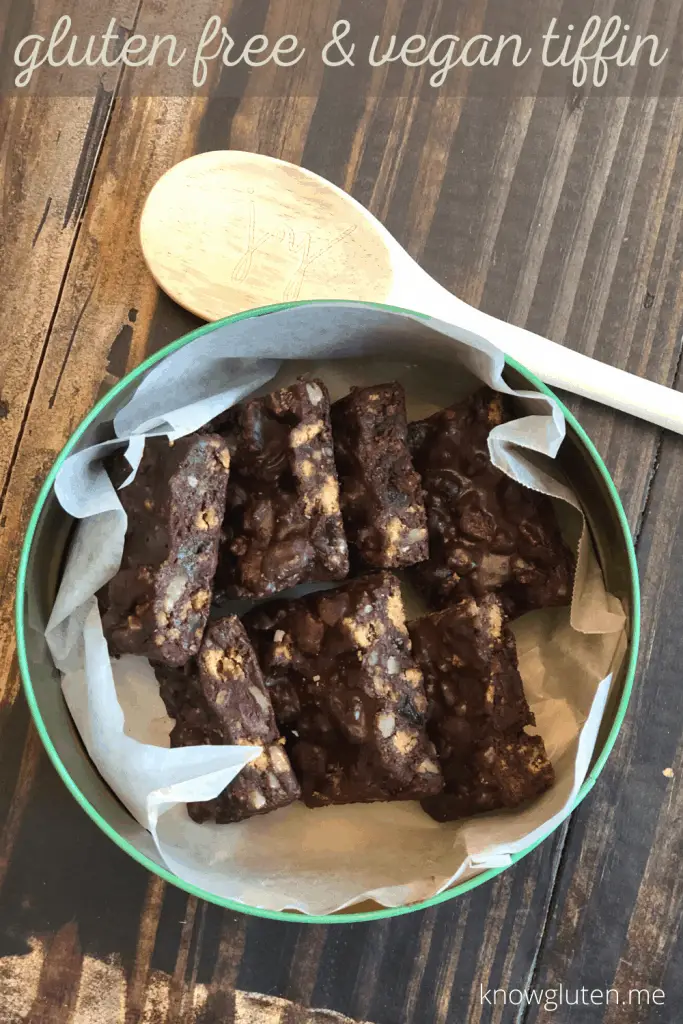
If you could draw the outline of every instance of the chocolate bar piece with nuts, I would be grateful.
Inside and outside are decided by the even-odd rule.
[[[232,468],[216,586],[218,598],[264,597],[304,582],[342,579],[348,575],[348,551],[339,504],[339,489],[334,460],[329,414],[329,396],[322,381],[300,381],[293,385],[238,405],[213,424],[226,439],[232,454]]]
[[[352,389],[350,394],[332,405],[331,414],[336,463],[340,481],[342,513],[351,551],[361,563],[377,568],[392,568],[410,565],[423,561],[428,557],[427,526],[420,479],[413,466],[407,443],[407,427],[404,389],[394,382],[372,387]]]
[[[250,612],[244,620],[262,666],[278,722],[308,807],[363,802],[418,799],[440,792],[444,782],[424,726],[427,705],[421,673],[412,657],[398,580],[389,573],[379,573],[297,600],[268,603]]]
[[[272,706],[256,656],[240,621],[235,615],[210,622],[197,657],[182,667],[154,666],[168,715],[176,720],[171,735],[171,745],[175,747],[194,745],[254,745],[263,747],[263,752],[242,770],[221,794],[212,800],[188,804],[188,814],[197,823],[211,821],[221,824],[235,822],[288,805],[298,798],[300,790],[278,732]]]
[[[515,416],[504,396],[485,387],[466,400],[427,419],[409,425],[409,441],[414,463],[423,480],[428,518],[430,559],[410,571],[431,605],[440,608],[469,595],[479,599],[487,593],[497,592],[508,615],[515,617],[533,609],[568,604],[571,600],[574,559],[562,539],[550,499],[517,483],[492,465],[486,443],[491,429]]]
[[[424,675],[429,708],[427,730],[435,745],[445,781],[444,791],[423,801],[423,807],[435,820],[443,822],[505,807],[513,807],[545,791],[554,783],[554,773],[541,737],[526,735],[525,727],[536,723],[527,702],[518,668],[515,640],[505,621],[502,605],[496,596],[488,595],[479,603],[470,598],[448,608],[408,623],[416,661]]]
[[[229,450],[221,437],[213,435],[189,435],[171,443],[166,437],[147,438],[141,462],[134,480],[118,492],[128,521],[120,570],[99,594],[103,617],[103,629],[112,653],[141,655],[171,665],[181,665],[197,653],[208,618],[212,596],[212,583],[217,563],[220,528],[223,519],[230,462]],[[116,457],[110,471],[115,484],[122,484],[131,471],[123,456]]]

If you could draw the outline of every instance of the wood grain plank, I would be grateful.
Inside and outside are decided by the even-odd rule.
[[[20,529],[13,530],[14,524],[5,507],[13,468],[25,433],[28,409],[45,353],[45,342],[61,297],[63,277],[71,259],[78,234],[79,219],[111,111],[118,76],[109,75],[92,98],[18,99],[0,98],[0,152],[2,216],[0,220],[0,248],[3,254],[3,272],[0,293],[4,324],[12,324],[12,337],[0,350],[0,548],[4,554],[0,605],[8,612],[0,618],[0,700],[13,700],[17,689],[11,610]],[[137,11],[137,0],[122,0],[112,6],[112,15],[126,21]],[[24,523],[29,510],[25,504],[37,490],[42,469],[22,489]],[[52,4],[43,7],[42,14],[49,17]],[[84,13],[93,12],[90,3]]]
[[[123,1024],[125,1017],[125,994],[126,984],[124,974],[118,956],[114,955],[103,961],[90,956],[84,956],[81,965],[81,971],[76,1002],[68,1024]]]
[[[643,585],[643,652],[632,704],[615,751],[590,798],[580,809],[571,830],[550,927],[534,983],[539,987],[554,987],[560,980],[568,987],[617,988],[625,995],[629,988],[664,988],[668,1013],[673,1013],[683,997],[680,975],[676,968],[681,956],[680,918],[681,894],[674,866],[680,853],[681,831],[680,778],[682,748],[678,723],[683,713],[678,676],[678,634],[680,529],[683,488],[680,466],[683,447],[679,438],[666,437],[638,545]],[[649,1017],[642,1008],[621,1006],[596,1015],[595,1019],[636,1021],[658,1019],[653,1008]],[[550,1014],[536,1013],[529,1020],[550,1020]]]
[[[6,816],[0,828],[0,889],[1,889],[7,873],[21,823],[23,813],[30,797],[31,789],[37,770],[42,747],[35,729],[30,725],[26,734],[20,763]]]
[[[288,984],[288,996],[296,1003],[307,1007],[312,1004],[315,987],[321,967],[321,960],[325,944],[327,929],[322,926],[305,926],[300,929],[297,937],[290,968]]]
[[[80,943],[84,954],[104,960],[116,957],[128,976],[132,975],[138,941],[137,935],[150,876],[125,855],[101,833],[69,795],[45,755],[41,753],[29,800],[23,810],[0,896],[0,956],[28,956],[36,941],[46,942],[70,921],[77,921]]]
[[[132,973],[126,994],[125,1024],[136,1024],[145,1003],[151,961],[156,938],[156,933],[164,895],[165,883],[157,876],[149,875],[147,890],[140,917],[138,938]]]
[[[235,1015],[235,995],[239,970],[245,949],[247,920],[245,916],[222,912],[214,907],[207,907],[206,924],[203,943],[199,948],[199,978],[205,989],[198,1024],[211,1024],[218,1020],[232,1020]]]
[[[38,986],[45,954],[43,943],[36,938],[32,938],[30,944],[22,955],[0,955],[0,980],[2,999],[3,1024],[19,1024],[27,1019],[34,1001]]]
[[[81,954],[77,924],[72,921],[60,928],[51,941],[44,957],[36,994],[29,1013],[29,1019],[36,1024],[67,1024],[75,1007],[81,971]]]
[[[177,949],[176,961],[169,985],[169,1002],[167,1016],[167,1024],[177,1024],[187,1019],[189,1008],[192,1002],[192,995],[196,985],[197,967],[197,948],[202,942],[205,908],[205,904],[201,902],[198,915],[198,899],[190,896],[187,900],[180,938]],[[191,956],[192,950],[193,946],[195,955]]]
[[[0,143],[0,167],[2,171],[2,217],[0,221],[0,244],[5,272],[0,287],[0,300],[8,323],[13,323],[12,343],[3,347],[0,353],[0,378],[5,414],[0,420],[0,513],[8,481],[8,471],[14,457],[34,379],[41,362],[44,342],[60,295],[61,284],[78,232],[78,223],[109,118],[120,76],[120,69],[108,69],[93,97],[7,98],[1,99],[3,130]],[[117,0],[111,6],[111,14],[122,26],[133,25],[140,0]],[[33,13],[34,29],[52,25],[62,12],[58,4],[49,0]],[[99,22],[99,5],[87,0],[81,7],[83,29]]]

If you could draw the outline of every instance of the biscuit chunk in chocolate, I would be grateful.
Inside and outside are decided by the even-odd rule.
[[[440,608],[469,595],[478,600],[491,591],[498,593],[507,614],[514,618],[532,609],[570,604],[575,560],[563,542],[550,499],[517,483],[492,465],[486,440],[492,428],[515,417],[504,396],[485,387],[466,400],[427,419],[409,425],[409,441],[414,463],[422,478],[428,517],[430,558],[410,572],[431,605]]]
[[[223,519],[230,462],[229,451],[222,437],[211,435],[189,435],[171,443],[166,437],[148,438],[134,481],[117,492],[129,519],[120,570],[99,594],[103,615],[103,629],[112,653],[141,655],[169,665],[182,665],[198,651],[210,609],[221,525]],[[111,471],[115,483],[121,484],[131,471],[123,456],[116,456]]]
[[[217,430],[225,437],[232,454],[232,468],[216,586],[219,598],[264,597],[304,582],[342,579],[348,575],[348,550],[339,503],[339,488],[334,460],[329,414],[329,396],[322,381],[300,381],[293,385],[238,405],[214,423]]]
[[[298,798],[300,790],[278,732],[272,707],[255,654],[239,619],[234,615],[209,623],[198,657],[179,669],[155,666],[161,694],[168,713],[175,721],[170,744],[175,747],[206,744],[217,745],[260,745],[264,749],[256,760],[245,766],[220,795],[209,801],[190,803],[187,808],[191,818],[198,823],[212,821],[221,824],[235,822],[288,805]]]
[[[489,594],[479,604],[471,599],[408,623],[416,661],[423,672],[429,707],[427,733],[434,742],[445,781],[444,791],[423,801],[423,807],[432,817],[441,822],[520,804],[548,789],[554,783],[554,773],[541,737],[527,735],[524,727],[534,725],[535,719],[527,703],[518,669],[515,640],[507,625],[499,598]]]
[[[308,807],[330,804],[417,799],[439,792],[444,784],[433,746],[424,732],[426,701],[421,673],[412,657],[398,580],[389,573],[378,573],[299,600],[267,604],[253,611],[244,620],[261,662],[280,729],[287,738],[287,746]]]
[[[342,513],[351,550],[363,565],[380,568],[394,568],[422,562],[428,557],[426,518],[420,479],[413,466],[407,443],[407,427],[404,389],[396,382],[365,388],[354,388],[349,395],[333,404],[331,414],[336,463],[340,481]]]

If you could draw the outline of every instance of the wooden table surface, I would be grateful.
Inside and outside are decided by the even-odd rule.
[[[303,89],[293,73],[289,94],[259,96],[245,77],[240,97],[223,96],[217,68],[206,95],[135,97],[135,70],[125,68],[87,97],[6,96],[0,103],[0,152],[2,162],[0,424],[0,1020],[79,1024],[319,1022],[348,1018],[377,1024],[512,1021],[679,1021],[683,1005],[682,744],[683,601],[678,576],[683,559],[683,440],[645,424],[569,398],[616,480],[636,539],[644,605],[642,654],[632,704],[616,748],[589,798],[546,842],[494,882],[432,910],[381,923],[323,927],[266,922],[206,905],[151,876],[114,846],[78,808],[42,752],[20,689],[11,614],[19,546],[39,486],[64,442],[98,397],[141,360],[197,323],[157,291],[136,244],[143,197],[163,171],[191,153],[229,147],[258,151],[301,163],[347,189],[374,212],[438,281],[485,310],[669,386],[679,385],[682,319],[683,101],[675,95],[680,69],[668,64],[646,72],[632,96],[599,96],[571,87],[549,96],[536,69],[529,67],[520,97],[474,95],[463,71],[454,96],[431,89],[419,75],[358,68],[352,84],[322,66],[314,88]],[[315,19],[314,7],[288,0],[201,3],[112,0],[106,11],[129,31],[161,32],[173,19],[201,24],[214,12],[242,33]],[[663,988],[665,1004],[585,1009],[489,1005],[487,989],[558,988]],[[357,18],[407,34],[444,16],[441,0],[357,5]],[[53,22],[65,6],[48,0],[32,6],[2,2],[3,61],[19,37]],[[677,25],[682,0],[629,0],[616,6],[638,22]],[[487,8],[485,0],[458,1],[448,8],[462,35],[476,33]],[[550,13],[562,6],[554,1],[518,6]]]

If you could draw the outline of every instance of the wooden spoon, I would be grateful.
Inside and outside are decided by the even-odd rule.
[[[236,151],[218,151],[193,156],[170,169],[153,187],[142,213],[140,232],[143,253],[156,282],[178,303],[204,319],[213,320],[254,307],[284,301],[311,299],[336,299],[377,301],[427,313],[479,334],[530,369],[546,382],[683,434],[683,394],[598,361],[495,318],[458,299],[432,279],[364,207],[329,181],[299,166],[262,155]]]

